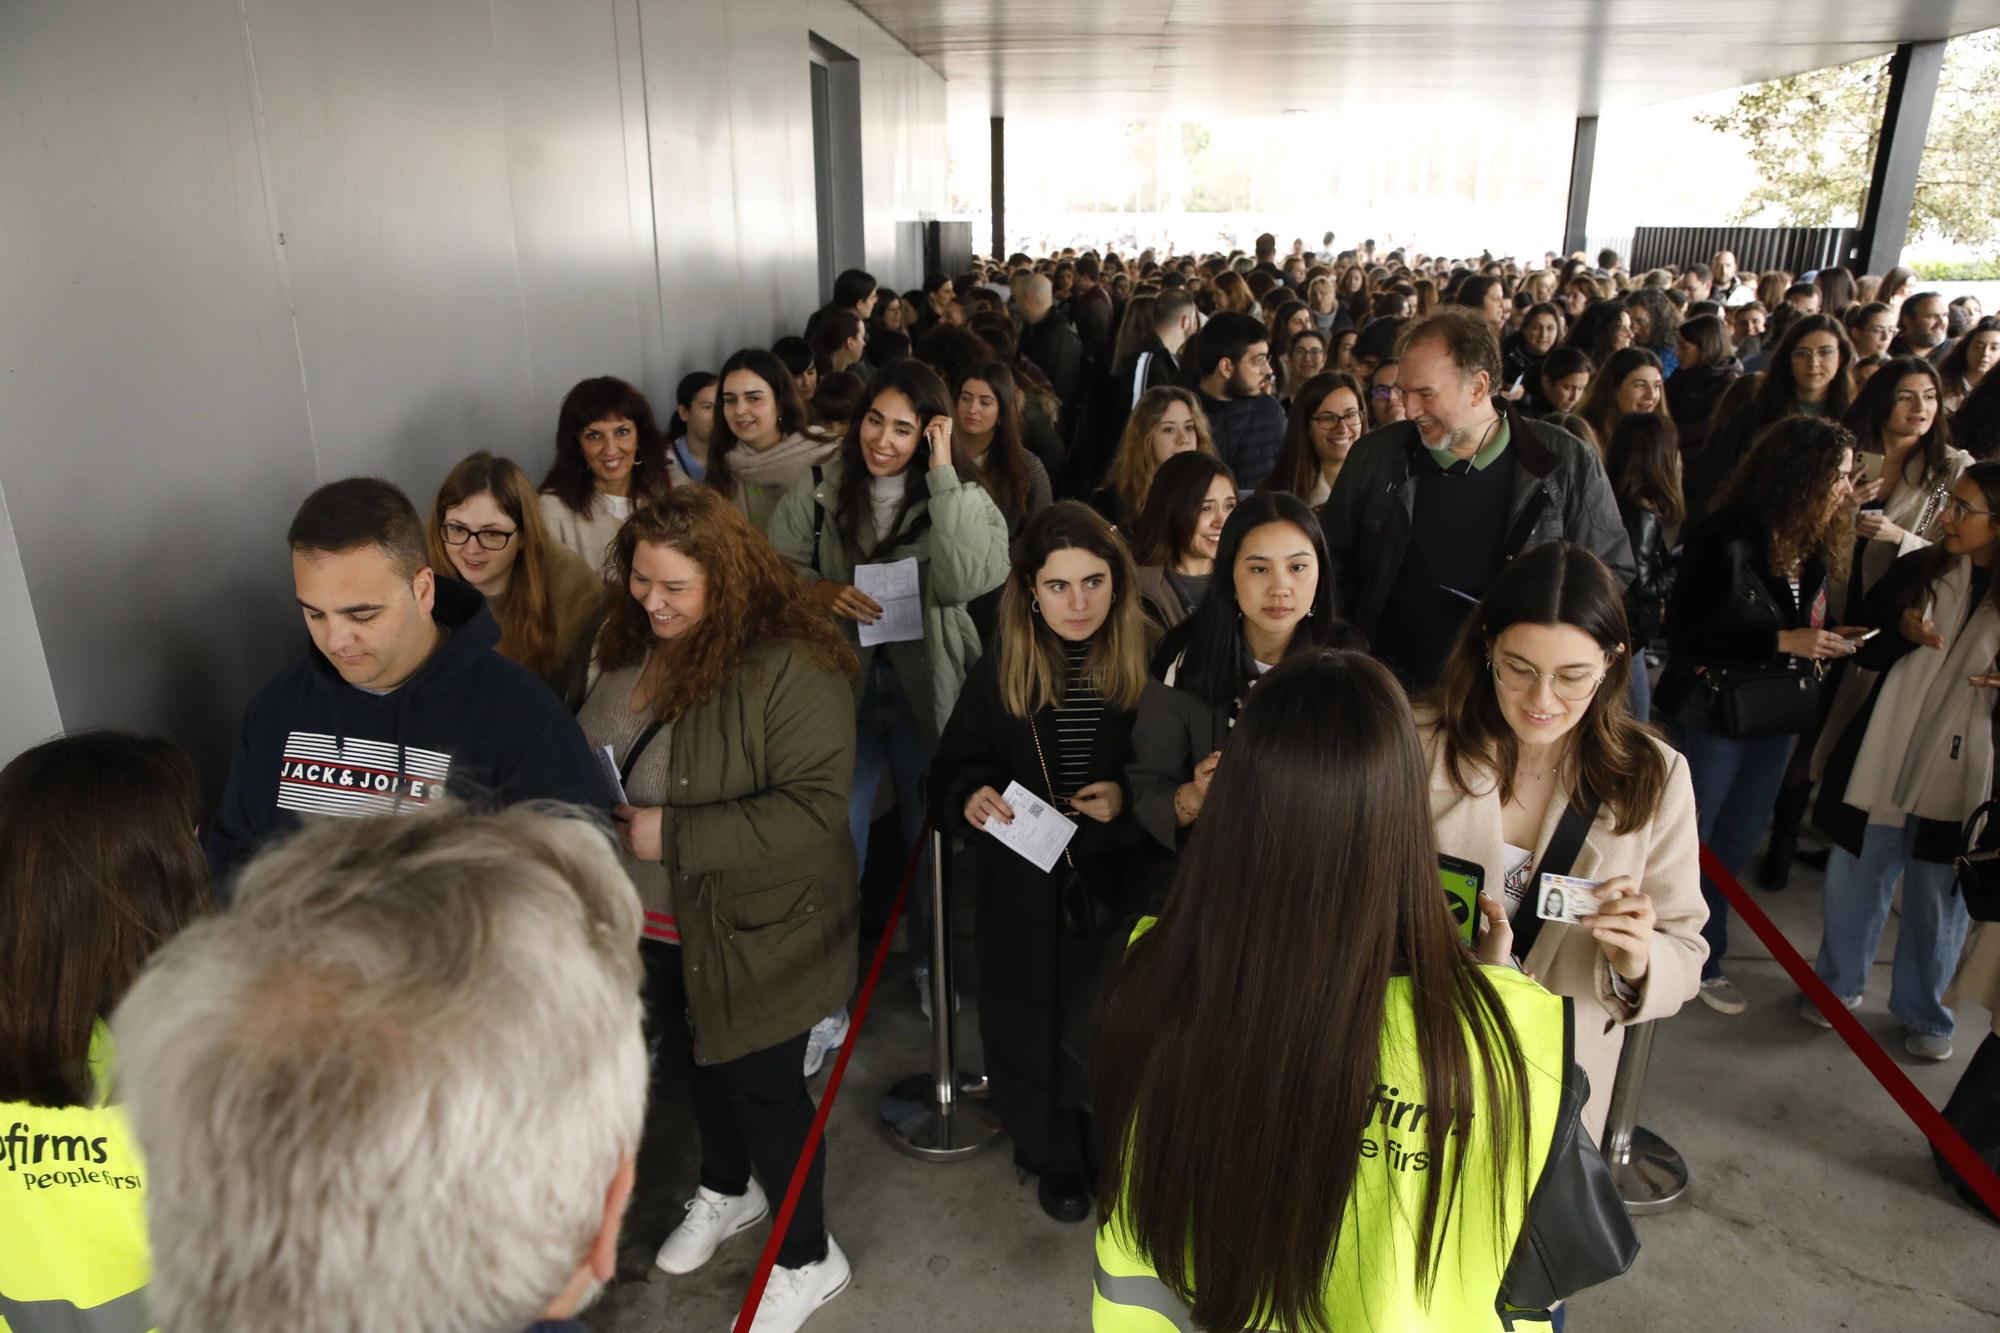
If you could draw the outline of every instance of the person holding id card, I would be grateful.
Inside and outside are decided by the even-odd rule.
[[[1625,1025],[1667,1017],[1696,995],[1707,947],[1700,932],[1707,913],[1700,891],[1694,796],[1686,761],[1629,713],[1626,688],[1633,663],[1623,590],[1601,559],[1584,547],[1553,542],[1527,552],[1502,572],[1459,637],[1438,688],[1419,705],[1418,719],[1432,767],[1430,793],[1440,852],[1484,869],[1476,951],[1489,964],[1514,959],[1548,989],[1578,1004],[1575,1056],[1591,1082],[1584,1122],[1597,1137],[1603,1129]]]
[[[885,778],[894,786],[903,845],[896,860],[917,843],[923,820],[919,781],[981,644],[968,604],[1003,583],[1009,566],[1007,521],[988,492],[954,467],[952,403],[939,376],[918,361],[902,361],[883,369],[864,399],[834,461],[799,481],[779,503],[768,530],[772,544],[806,583],[808,598],[830,615],[859,653],[861,668],[855,683],[858,746],[849,811],[850,829],[861,864],[867,865],[869,833],[878,791]],[[928,894],[911,896],[909,922],[919,994],[928,1005]],[[886,921],[893,887],[862,905],[864,919]],[[926,851],[914,882],[926,884]]]
[[[1145,840],[1131,816],[1124,776],[1138,703],[1145,681],[1146,631],[1132,557],[1102,517],[1081,502],[1062,502],[1029,520],[1002,596],[995,645],[974,667],[942,736],[931,772],[935,822],[970,836],[979,866],[976,899],[980,1030],[994,1106],[1014,1142],[1017,1167],[1039,1176],[1042,1208],[1059,1221],[1081,1221],[1088,1213],[1095,1160],[1082,1106],[1082,1072],[1062,1051],[1057,1038],[1090,991],[1105,934],[1121,917],[1126,872]],[[1034,805],[1051,814],[1068,844],[1045,872],[1000,834],[1035,820]]]

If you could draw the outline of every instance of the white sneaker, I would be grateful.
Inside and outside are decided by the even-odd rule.
[[[926,965],[918,965],[913,968],[915,985],[918,992],[920,1010],[926,1021],[934,1021],[930,968]],[[961,1012],[962,1006],[961,999],[954,988],[952,999],[952,1009],[954,1014]]]
[[[1922,1033],[1906,1027],[1905,1050],[1916,1057],[1937,1061],[1949,1060],[1953,1053],[1952,1037],[1948,1034],[1938,1034]]]
[[[845,1255],[829,1234],[827,1255],[822,1261],[798,1268],[774,1267],[751,1328],[751,1333],[794,1333],[804,1325],[812,1313],[846,1289],[851,1281],[851,1268]]]
[[[1699,999],[1717,1012],[1727,1015],[1740,1015],[1748,1009],[1747,1001],[1726,977],[1719,974],[1700,982]]]
[[[729,1197],[699,1186],[695,1197],[686,1204],[686,1217],[661,1246],[655,1261],[657,1267],[670,1274],[683,1275],[699,1270],[711,1259],[722,1241],[758,1224],[769,1215],[768,1199],[754,1177],[744,1195]]]
[[[839,1011],[821,1020],[813,1026],[809,1033],[803,1068],[805,1077],[810,1078],[819,1072],[828,1054],[839,1049],[848,1037],[851,1025],[849,1010],[843,1006]]]

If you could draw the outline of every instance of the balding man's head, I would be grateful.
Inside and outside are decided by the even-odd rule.
[[[1049,313],[1053,306],[1053,285],[1049,276],[1041,274],[1032,274],[1016,286],[1016,301],[1023,317],[1031,323],[1037,323]]]

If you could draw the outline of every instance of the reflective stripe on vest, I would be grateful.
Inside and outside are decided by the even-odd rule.
[[[1116,1276],[1107,1272],[1100,1258],[1095,1265],[1095,1282],[1097,1295],[1105,1302],[1130,1309],[1147,1311],[1165,1320],[1179,1333],[1197,1333],[1188,1309],[1162,1281],[1149,1275]]]
[[[64,1300],[14,1301],[0,1293],[0,1317],[13,1333],[144,1333],[153,1327],[147,1302],[147,1288],[140,1288],[97,1306],[82,1309]]]

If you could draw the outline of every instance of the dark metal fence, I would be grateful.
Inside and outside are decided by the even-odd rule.
[[[1859,263],[1862,241],[1860,230],[1851,228],[1662,227],[1636,227],[1627,269],[1635,272],[1666,265],[1682,265],[1696,261],[1707,263],[1719,249],[1733,252],[1741,269],[1760,273],[1779,268],[1799,275],[1830,266]]]

